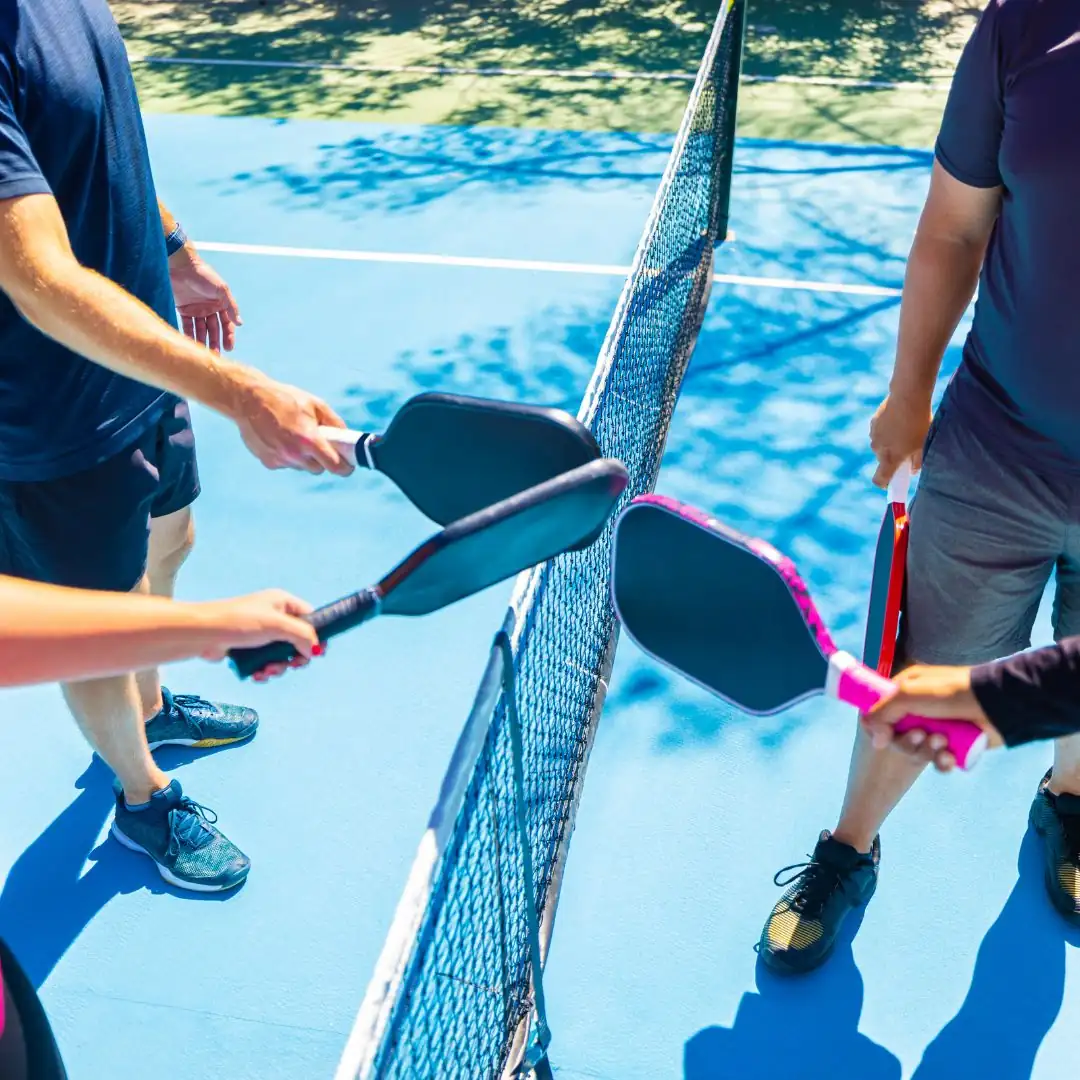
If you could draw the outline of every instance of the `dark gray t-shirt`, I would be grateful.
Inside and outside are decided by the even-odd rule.
[[[1080,0],[991,0],[965,49],[955,75],[936,148],[937,161],[955,178],[973,187],[1004,187],[1003,202],[982,270],[973,326],[964,348],[963,361],[946,394],[946,401],[958,411],[964,422],[1041,469],[1080,472]]]

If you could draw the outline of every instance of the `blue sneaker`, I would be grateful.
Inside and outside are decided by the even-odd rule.
[[[217,814],[184,796],[179,782],[173,780],[168,787],[154,794],[146,807],[138,810],[128,809],[119,783],[114,784],[116,807],[111,832],[118,842],[131,850],[145,854],[154,861],[162,878],[180,889],[203,892],[223,891],[239,886],[247,877],[251,861],[214,826]]]
[[[241,706],[215,703],[194,695],[173,695],[168,689],[162,687],[163,708],[146,723],[146,732],[150,750],[169,745],[208,748],[224,746],[248,740],[255,734],[259,721],[258,715],[254,710]]]

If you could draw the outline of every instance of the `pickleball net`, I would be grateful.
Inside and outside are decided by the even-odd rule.
[[[614,657],[618,634],[609,594],[612,525],[586,552],[561,557],[522,575],[448,770],[336,1076],[340,1080],[494,1080],[522,1074],[525,1052],[547,1036],[543,1018],[537,1018],[533,956],[546,954],[584,776]],[[579,412],[606,456],[622,459],[631,477],[624,501],[653,490],[678,392],[703,321],[713,275],[714,249],[726,238],[737,98],[745,20],[746,0],[727,0],[715,23],[645,229]],[[520,720],[520,769],[514,770],[514,713]]]

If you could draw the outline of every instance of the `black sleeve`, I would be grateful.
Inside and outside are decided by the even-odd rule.
[[[1064,638],[1058,645],[1019,654],[1004,660],[975,667],[971,674],[973,692],[990,721],[1000,733],[1006,745],[1011,747],[1038,740],[1055,738],[1080,732],[1080,637]]]

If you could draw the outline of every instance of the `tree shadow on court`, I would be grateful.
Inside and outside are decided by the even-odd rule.
[[[229,59],[315,64],[540,69],[614,70],[694,72],[718,9],[715,0],[637,3],[620,0],[564,0],[510,4],[473,0],[283,0],[143,0],[112,5],[134,55],[186,57],[217,61],[211,65],[139,66],[143,90],[181,107],[208,108],[231,115],[333,115],[352,112],[410,115],[429,123],[671,130],[679,120],[689,83],[630,80],[578,80],[525,76],[479,79],[471,75],[398,71],[373,74],[331,70],[263,69],[220,64]],[[892,82],[948,76],[973,20],[977,3],[790,0],[753,0],[745,70],[763,76],[836,76]],[[858,125],[859,99],[839,87],[820,104],[807,97],[806,109],[830,111],[832,123]]]
[[[713,511],[733,526],[769,539],[799,562],[833,631],[844,647],[859,651],[874,540],[880,518],[879,497],[869,483],[868,419],[888,387],[898,297],[853,296],[717,283],[681,396],[664,460],[663,491]],[[718,252],[718,272],[799,280],[813,278],[895,288],[899,284],[929,160],[924,152],[749,147],[739,152],[732,214],[739,239]],[[611,184],[652,184],[667,155],[655,139],[630,138],[639,175],[619,150],[607,171],[602,137],[475,130],[467,132],[430,131],[388,140],[380,157],[365,140],[324,147],[317,162],[233,178],[235,192],[256,184],[279,184],[284,206],[309,199],[345,221],[377,213],[482,205],[485,221],[494,199],[508,197],[508,205],[542,192],[551,169],[559,180],[615,176]],[[605,286],[585,278],[578,303],[559,301],[504,321],[494,309],[487,328],[458,336],[433,334],[429,346],[401,352],[390,378],[358,377],[347,389],[341,411],[350,426],[379,431],[412,393],[432,390],[552,405],[576,412],[600,351],[622,281],[614,275]],[[670,674],[642,664],[614,683],[607,710],[665,694],[669,726],[657,734],[658,749],[673,751],[716,741],[734,714]],[[815,714],[802,707],[776,717],[747,719],[764,749],[778,749]],[[947,374],[959,359],[954,349],[945,362]],[[859,213],[860,195],[872,211]]]
[[[1040,1045],[1057,1018],[1064,1000],[1067,950],[1080,946],[1080,930],[1068,926],[1049,903],[1043,883],[1043,871],[1039,839],[1029,829],[1018,854],[1018,880],[1000,914],[980,946],[969,991],[957,1014],[926,1049],[912,1080],[951,1080],[962,1075],[988,1080],[1029,1080]]]
[[[750,19],[754,29],[748,42],[746,70],[756,75],[837,76],[886,82],[916,82],[950,77],[963,44],[984,4],[979,0],[946,0],[937,3],[894,0],[751,0]]]
[[[868,420],[887,388],[898,298],[829,295],[796,290],[747,289],[718,283],[686,378],[665,454],[661,490],[712,511],[736,528],[768,538],[798,561],[838,642],[859,652],[873,549],[880,517],[879,496],[869,483]],[[402,352],[384,385],[366,378],[349,386],[342,412],[349,424],[378,431],[412,393],[431,390],[553,405],[576,412],[604,338],[620,282],[613,278],[609,290],[594,289],[594,303],[548,305],[524,321],[500,325],[496,311],[489,331],[435,340],[428,349]],[[722,248],[718,269],[755,272],[766,259],[773,274],[798,280],[827,261],[838,280],[896,285],[904,259],[895,242],[909,227],[913,206],[895,210],[903,224],[862,218],[855,230],[850,205],[822,205],[815,188],[796,196],[790,169],[771,169],[785,213],[798,223],[792,243],[755,250],[742,237],[732,249]],[[624,668],[608,694],[607,715],[649,700],[664,700],[664,726],[655,733],[657,749],[670,753],[721,740],[735,712],[669,673],[641,661]],[[766,751],[778,750],[816,715],[814,704],[773,717],[739,718]],[[821,157],[837,169],[908,170],[914,161],[925,168],[925,155],[900,154],[879,160],[860,154]],[[766,209],[758,227],[749,221],[747,236],[790,235]],[[841,183],[827,167],[807,168],[814,185]],[[946,360],[946,373],[957,364],[955,349]]]
[[[797,559],[840,642],[858,652],[880,507],[867,477],[871,466],[865,426],[886,385],[887,370],[874,371],[877,356],[887,361],[888,335],[897,302],[762,295],[717,287],[711,314],[702,333],[667,444],[660,490],[715,512],[733,526],[773,540]],[[411,393],[432,390],[553,405],[575,413],[603,340],[607,312],[600,308],[546,307],[524,326],[494,328],[487,337],[463,335],[427,352],[404,352],[390,387],[367,381],[350,386],[342,412],[350,426],[379,431]],[[664,700],[664,725],[655,735],[658,750],[669,752],[690,749],[722,739],[734,711],[654,664],[639,662],[624,668],[609,690],[606,709],[608,717],[646,701]],[[812,719],[812,705],[773,717],[738,718],[739,725],[751,724],[761,747],[775,751]]]
[[[99,912],[116,897],[144,889],[157,893],[168,892],[187,898],[223,900],[230,894],[200,894],[177,890],[166,884],[148,859],[127,850],[104,832],[111,818],[114,803],[112,771],[95,755],[75,785],[78,794],[19,856],[12,865],[0,893],[0,931],[35,986],[40,988],[65,953]],[[207,751],[166,748],[154,755],[166,771],[206,755]]]
[[[542,193],[548,185],[574,183],[604,184],[614,190],[628,184],[659,183],[671,141],[662,137],[633,134],[592,134],[549,131],[515,131],[498,128],[437,128],[427,127],[351,137],[341,143],[325,143],[318,148],[318,158],[311,163],[285,162],[233,176],[218,187],[224,196],[255,188],[275,190],[292,205],[321,207],[342,220],[351,221],[373,212],[414,212],[453,196],[519,193],[523,199]]]
[[[185,0],[178,2],[113,4],[131,51],[138,55],[281,61],[289,63],[464,68],[505,67],[549,69],[633,68],[648,71],[681,71],[697,65],[717,9],[707,0],[682,0],[675,4],[630,4],[616,1],[507,4],[469,0],[368,0],[307,3],[248,0]],[[632,81],[574,82],[541,76],[477,81],[474,76],[399,70],[374,74],[342,71],[239,68],[219,64],[140,68],[140,79],[154,78],[154,90],[196,107],[208,103],[227,114],[330,115],[340,112],[420,113],[427,122],[453,124],[545,122],[555,108],[566,126],[596,126],[598,112],[621,127],[657,130],[648,113],[663,113],[662,127],[674,127],[686,97],[687,83],[640,84]]]
[[[826,966],[799,978],[781,978],[769,972],[759,960],[756,970],[757,993],[744,993],[731,1028],[717,1026],[703,1029],[686,1042],[683,1061],[683,1080],[785,1080],[796,1075],[799,1080],[901,1080],[901,1064],[893,1054],[858,1031],[863,1001],[863,981],[853,959],[851,943],[862,919],[849,926]]]

